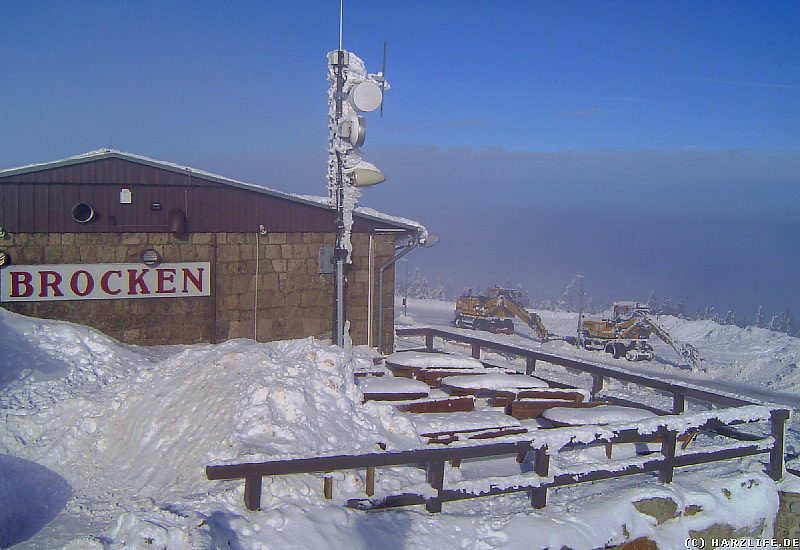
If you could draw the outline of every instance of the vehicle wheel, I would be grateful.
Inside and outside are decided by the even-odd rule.
[[[473,329],[476,330],[485,330],[484,323],[485,322],[481,319],[476,319],[473,323]]]
[[[456,315],[455,319],[454,320],[454,325],[459,328],[463,328],[463,320],[461,315]]]
[[[613,355],[615,359],[625,356],[627,350],[625,345],[621,343],[616,343],[614,346],[614,351]]]
[[[615,344],[613,343],[607,343],[604,348],[604,351],[609,354],[614,355],[615,353]]]

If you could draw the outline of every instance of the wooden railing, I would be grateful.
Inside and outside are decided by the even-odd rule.
[[[423,336],[426,350],[434,351],[434,337],[471,345],[472,357],[481,359],[481,350],[491,350],[525,358],[527,375],[533,374],[539,361],[586,373],[592,376],[592,396],[602,392],[605,379],[616,379],[672,395],[672,410],[668,411],[626,400],[610,400],[638,406],[663,415],[633,423],[592,427],[590,439],[583,441],[580,428],[540,429],[521,435],[503,437],[490,444],[482,444],[476,441],[454,443],[450,446],[352,455],[338,455],[244,463],[213,464],[206,467],[208,480],[245,479],[244,501],[249,510],[260,509],[263,476],[328,472],[366,468],[365,499],[350,499],[348,506],[364,509],[424,504],[429,512],[439,512],[443,502],[529,490],[532,506],[545,507],[548,488],[656,471],[661,482],[672,482],[674,468],[769,453],[768,476],[779,481],[784,475],[785,428],[791,410],[779,406],[758,404],[740,397],[644,376],[606,366],[431,327],[397,329],[398,336]],[[513,454],[521,465],[532,455],[531,471],[510,478],[505,485],[498,485],[495,478],[486,490],[477,491],[444,486],[444,463],[460,464],[463,459],[497,457]],[[582,446],[643,442],[660,442],[660,452],[623,460],[609,460],[608,468],[598,468],[596,464],[587,469],[559,470],[550,466],[552,455]],[[424,465],[431,494],[407,493],[371,498],[374,494],[375,467]],[[731,443],[704,447],[698,445],[690,452],[677,450],[677,436],[691,430],[703,430],[730,437]],[[733,426],[757,422],[769,422],[769,435],[740,432]],[[705,402],[721,408],[686,413],[686,398]],[[332,491],[331,476],[326,476],[324,483],[325,496],[330,499]],[[544,378],[555,387],[570,387],[562,383]]]
[[[432,494],[408,493],[382,496],[376,499],[351,499],[347,505],[361,509],[384,508],[424,503],[429,512],[440,512],[443,502],[530,490],[531,505],[538,508],[545,507],[548,489],[556,487],[657,471],[660,482],[671,483],[675,468],[768,453],[770,457],[769,475],[778,481],[783,475],[782,440],[774,436],[781,433],[783,413],[756,406],[652,418],[637,423],[617,424],[613,426],[593,426],[591,438],[575,436],[575,428],[540,429],[521,436],[512,436],[491,444],[454,443],[450,446],[352,455],[336,455],[246,463],[208,465],[205,472],[209,480],[245,479],[244,505],[250,510],[260,509],[262,476],[328,472],[367,468],[365,491],[368,497],[374,494],[374,468],[388,466],[425,466]],[[444,486],[445,462],[459,463],[466,459],[514,455],[519,463],[525,463],[530,452],[533,458],[531,471],[510,477],[505,485],[493,477],[491,488],[475,491]],[[660,453],[621,460],[609,460],[606,468],[591,467],[561,470],[550,467],[551,455],[578,447],[605,444],[634,443],[643,441],[660,442]],[[679,434],[688,430],[697,430],[720,423],[727,425],[771,420],[772,434],[756,441],[742,442],[707,448],[700,447],[691,452],[677,452],[677,439]],[[327,477],[325,488],[326,497],[331,498],[331,487]]]
[[[470,344],[472,357],[481,360],[481,350],[490,350],[526,358],[526,374],[534,374],[537,361],[543,362],[583,372],[592,376],[592,394],[596,395],[603,390],[605,378],[614,379],[646,387],[672,395],[673,401],[672,410],[668,411],[657,409],[653,411],[664,414],[684,412],[687,397],[723,407],[734,407],[759,404],[739,397],[632,373],[608,366],[530,349],[451,331],[430,327],[400,328],[396,330],[397,336],[423,336],[425,340],[425,348],[434,351],[434,338],[439,337],[445,340]],[[652,410],[648,405],[636,404]]]

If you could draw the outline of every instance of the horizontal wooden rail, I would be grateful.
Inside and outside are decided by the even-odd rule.
[[[771,420],[771,435],[758,441],[723,448],[676,454],[678,430],[671,426],[680,424],[682,430],[694,430],[723,421],[708,412],[691,414],[679,422],[675,416],[651,419],[646,424],[647,433],[640,432],[642,424],[628,423],[611,426],[598,426],[590,441],[575,441],[570,427],[533,431],[524,436],[506,437],[506,441],[487,444],[456,443],[449,447],[423,448],[401,451],[367,453],[359,455],[337,455],[247,463],[210,465],[205,468],[209,480],[245,479],[245,505],[250,510],[260,509],[262,476],[327,472],[352,469],[367,468],[367,495],[374,491],[374,468],[381,466],[401,466],[426,465],[428,480],[436,496],[405,494],[375,499],[354,499],[348,505],[361,509],[390,507],[424,503],[430,512],[439,512],[443,502],[527,490],[531,491],[531,504],[539,508],[546,504],[546,489],[588,481],[595,481],[658,470],[660,481],[672,482],[674,468],[766,453],[770,453],[769,475],[776,480],[783,476],[783,440],[780,436],[787,417],[782,411],[771,411],[767,414],[756,414],[764,408],[754,407],[742,413],[743,420],[732,419],[728,423],[738,423]],[[460,463],[464,459],[515,455],[521,464],[529,453],[534,453],[533,473],[524,481],[476,493],[444,488],[443,468],[446,462]],[[587,445],[632,443],[641,441],[660,442],[662,458],[646,459],[619,469],[580,471],[549,471],[550,453]],[[326,498],[330,498],[331,484],[326,480],[325,490]]]

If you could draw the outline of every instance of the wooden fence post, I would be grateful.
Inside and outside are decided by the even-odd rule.
[[[425,344],[426,350],[431,351],[433,351],[434,347],[434,335],[429,332],[425,334]]]
[[[540,479],[548,476],[549,472],[549,466],[550,458],[547,452],[547,446],[534,450],[535,454],[533,469]],[[531,504],[533,508],[540,509],[546,507],[547,493],[547,487],[538,487],[531,490]]]
[[[471,356],[476,359],[480,360],[481,356],[481,344],[479,343],[473,342],[471,345],[472,351]]]
[[[661,427],[658,431],[662,439],[661,451],[663,457],[662,465],[659,470],[659,481],[670,484],[673,480],[674,466],[674,461],[677,443],[677,431],[673,430],[669,430],[665,427]]]
[[[375,466],[368,466],[366,472],[365,489],[366,495],[370,497],[374,495],[375,477]]]
[[[430,484],[437,492],[437,496],[426,500],[426,511],[433,513],[441,512],[442,507],[442,503],[440,495],[443,487],[445,461],[429,462],[427,468],[427,479]]]
[[[262,485],[262,477],[260,476],[245,477],[244,501],[247,509],[251,511],[255,511],[260,509],[260,505]]]
[[[535,370],[536,362],[536,358],[532,357],[528,356],[530,357],[526,357],[526,369],[525,371],[526,375],[531,375]]]
[[[591,394],[592,398],[593,398],[603,390],[604,382],[603,376],[598,374],[592,374],[593,383],[592,384]]]
[[[673,396],[673,405],[672,412],[675,414],[680,414],[685,412],[686,402],[686,398],[684,394],[674,393]]]
[[[324,499],[328,500],[332,499],[332,494],[333,490],[332,485],[332,476],[326,475],[323,479],[323,485]]]
[[[771,434],[774,440],[773,446],[770,452],[769,474],[772,479],[776,481],[781,480],[784,474],[785,425],[790,413],[786,410],[773,410],[770,415],[771,425]]]

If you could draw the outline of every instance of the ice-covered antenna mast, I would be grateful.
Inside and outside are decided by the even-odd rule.
[[[336,209],[337,236],[334,254],[335,260],[335,312],[334,343],[343,347],[345,340],[345,315],[344,308],[345,264],[351,262],[350,255],[352,248],[350,234],[353,221],[353,211],[360,195],[360,188],[384,182],[385,177],[377,167],[362,159],[359,149],[364,143],[366,131],[366,121],[359,115],[379,109],[383,100],[383,92],[389,88],[383,75],[368,74],[363,61],[357,55],[342,48],[342,13],[340,0],[340,49],[328,53],[329,152],[327,180],[331,207]]]

